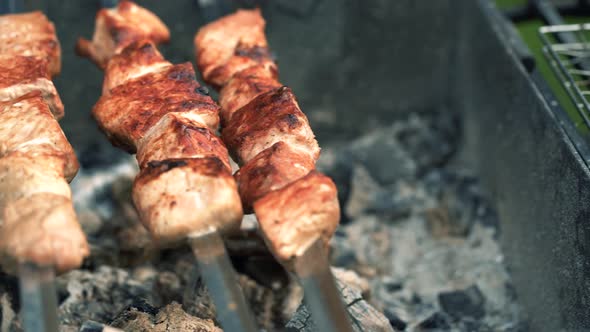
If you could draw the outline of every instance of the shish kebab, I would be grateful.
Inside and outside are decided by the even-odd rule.
[[[218,319],[226,331],[256,331],[254,321],[245,302],[219,233],[225,234],[239,230],[243,212],[235,180],[232,176],[228,152],[222,140],[214,134],[219,125],[219,107],[208,95],[206,89],[197,83],[195,72],[190,63],[172,64],[164,59],[154,44],[169,41],[169,30],[156,15],[129,1],[121,1],[116,8],[99,10],[92,42],[80,39],[77,45],[78,53],[89,57],[105,71],[102,95],[91,113],[112,144],[136,155],[140,170],[132,189],[133,200],[142,222],[156,241],[162,245],[178,242],[188,238],[200,267],[200,272],[216,305]]]
[[[64,272],[80,266],[84,257],[89,254],[89,248],[74,211],[68,182],[76,175],[79,165],[74,151],[57,122],[64,114],[63,104],[50,78],[60,72],[61,52],[53,24],[40,12],[0,16],[0,262],[4,271],[19,274],[23,325],[27,332],[58,331],[56,294],[53,282],[55,272]]]
[[[265,240],[276,258],[288,268],[293,269],[304,287],[307,304],[320,331],[353,331],[348,316],[334,282],[325,253],[325,249],[339,222],[340,212],[336,186],[331,179],[315,170],[315,163],[319,156],[320,149],[306,117],[300,108],[292,91],[278,81],[278,69],[270,54],[264,30],[265,22],[259,9],[251,10],[241,10],[210,23],[199,30],[194,39],[197,65],[207,83],[220,89],[219,101],[221,105],[222,137],[232,155],[241,167],[235,175],[243,205],[247,213],[254,210]]]

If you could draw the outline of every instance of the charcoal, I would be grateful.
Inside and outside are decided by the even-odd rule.
[[[443,166],[453,155],[456,150],[460,137],[459,122],[452,114],[443,114],[440,112],[424,116],[420,116],[416,114],[412,114],[406,119],[397,123],[394,127],[395,129],[395,136],[414,161],[416,168],[417,174],[424,174],[431,169]]]
[[[351,164],[350,194],[344,208],[351,220],[341,226],[332,241],[334,264],[351,268],[369,280],[372,295],[371,302],[382,308],[393,312],[410,327],[447,326],[452,330],[461,330],[474,321],[484,328],[500,329],[508,322],[512,324],[520,321],[520,310],[509,290],[503,287],[509,280],[496,239],[495,216],[477,180],[467,171],[444,165],[451,157],[449,150],[442,155],[422,163],[422,168],[415,177],[398,178],[391,184],[380,183],[365,164]],[[474,320],[465,315],[456,319],[440,309],[437,294],[454,289],[457,284],[472,284],[477,282],[485,297],[493,296],[489,302],[494,310]],[[425,131],[432,125],[431,120],[410,117],[388,128],[394,136],[406,130],[422,135],[431,135]],[[410,136],[400,144],[410,152],[422,147],[415,145],[412,151]],[[409,156],[419,162],[413,153]]]
[[[203,319],[215,319],[215,308],[205,286],[203,281],[200,277],[196,277],[193,283],[188,283],[183,294],[183,306],[187,313],[193,316]]]
[[[348,218],[353,219],[365,214],[373,214],[390,220],[394,220],[408,216],[411,212],[414,205],[421,199],[418,192],[410,185],[406,182],[400,181],[395,184],[385,187],[379,185],[372,177],[368,170],[362,166],[356,165],[353,170],[350,194],[345,209],[345,213]]]
[[[343,220],[331,241],[331,263],[344,269],[333,269],[357,331],[526,331],[526,324],[511,283],[497,239],[497,218],[475,176],[455,164],[453,157],[460,135],[453,117],[445,114],[410,114],[383,128],[376,128],[364,136],[337,146],[324,146],[317,168],[333,178],[338,187]],[[81,223],[91,245],[91,254],[80,269],[57,277],[60,331],[79,331],[82,324],[89,321],[135,331],[194,330],[217,331],[214,306],[201,279],[191,249],[185,245],[165,249],[157,248],[140,222],[131,200],[131,184],[138,167],[131,156],[113,166],[84,168],[72,184],[74,198]],[[254,312],[261,329],[274,332],[287,325],[289,331],[314,331],[313,320],[302,301],[302,289],[274,259],[257,233],[255,217],[248,216],[243,219],[247,230],[227,239],[227,247],[244,293]],[[17,279],[0,273],[0,331],[21,331]]]
[[[360,216],[370,209],[376,199],[376,195],[383,189],[374,181],[368,171],[363,166],[356,166],[353,170],[351,182],[351,189],[349,198],[345,208],[345,212],[346,216],[352,219]]]
[[[424,195],[423,190],[412,182],[398,181],[398,182],[385,188],[385,189],[375,194],[375,199],[372,204],[370,204],[366,211],[371,214],[377,215],[387,221],[396,221],[410,216],[415,209],[416,206],[421,206],[425,204],[427,199]]]
[[[381,184],[390,184],[400,179],[409,179],[414,178],[416,171],[416,165],[413,159],[404,149],[395,137],[390,129],[385,129],[377,130],[366,136],[353,142],[348,149],[354,163],[363,165],[376,180]]]
[[[483,295],[477,286],[478,285],[474,285],[462,290],[456,290],[442,293],[437,296],[442,309],[451,316],[457,319],[463,317],[481,318],[485,315],[484,302],[485,301]]]
[[[265,287],[261,287],[257,282],[241,274],[240,279],[240,285],[249,303],[249,307],[251,308],[257,319],[258,326],[264,327],[269,330],[275,330],[280,327],[274,319],[277,315],[276,315],[278,307],[280,307],[282,298],[281,294],[277,294],[271,289]]]
[[[154,299],[150,286],[139,282],[122,269],[102,266],[94,272],[79,270],[72,271],[57,278],[57,286],[61,293],[66,289],[69,295],[59,307],[60,323],[66,325],[75,325],[79,326],[88,319],[100,322],[107,322],[124,309],[141,300],[153,303]],[[79,313],[84,313],[83,317]]]
[[[158,311],[158,310],[143,299],[137,297],[132,299],[133,302],[124,310],[126,311],[137,310],[135,311],[146,313],[151,315],[155,315]]]
[[[351,181],[353,169],[353,160],[349,153],[344,149],[330,149],[328,150],[322,150],[321,156],[316,165],[317,169],[331,178],[337,186],[338,192],[338,198],[343,206],[349,199],[351,187]],[[342,219],[341,222],[346,224],[349,220],[345,213],[344,209],[342,209],[341,214]]]
[[[428,229],[433,236],[439,238],[443,237],[466,236],[470,229],[473,221],[470,219],[455,218],[447,205],[444,202],[442,205],[427,209],[425,213]]]
[[[407,323],[400,318],[394,311],[389,309],[385,309],[384,314],[389,321],[390,325],[397,331],[403,331],[407,328]]]
[[[416,326],[415,331],[445,331],[451,328],[448,315],[447,317],[444,313],[438,312],[434,312],[423,320]]]
[[[18,280],[15,276],[8,275],[0,271],[0,296],[2,296],[2,299],[8,301],[6,307],[9,306],[11,310],[18,311],[20,310],[20,302],[19,291]],[[4,303],[1,308],[5,308]]]
[[[80,332],[102,332],[104,328],[104,325],[100,323],[93,321],[87,321],[83,323],[79,331]]]
[[[390,280],[386,280],[390,278],[387,278],[387,279],[383,281],[383,285],[386,291],[391,293],[399,291],[402,289],[403,289],[403,284],[400,282],[392,279]]]
[[[382,271],[387,271],[391,270],[393,261],[389,260],[383,260],[382,257],[390,256],[393,243],[391,241],[393,240],[390,226],[380,221],[379,218],[372,215],[363,215],[356,219],[351,223],[342,227],[342,232],[346,233],[346,237],[340,237],[336,240],[342,240],[347,242],[354,254],[356,261],[355,269],[363,275],[369,276],[362,272],[373,270],[372,273],[377,273],[376,269],[372,268],[377,266]],[[359,270],[362,265],[368,266],[365,271]]]
[[[332,249],[330,253],[330,258],[333,264],[340,267],[347,268],[351,268],[357,264],[356,256],[353,250],[350,246],[345,244],[347,242],[339,241],[333,241]]]
[[[155,284],[155,288],[157,292],[160,296],[163,303],[169,303],[173,301],[177,302],[182,301],[183,292],[182,285],[180,280],[176,274],[168,271],[162,271],[157,277]]]
[[[441,202],[440,206],[436,209],[429,211],[431,227],[434,233],[440,235],[463,236],[468,232],[474,222],[479,222],[487,226],[497,227],[497,219],[480,188],[476,179],[470,174],[464,171],[433,170],[425,176],[426,187],[433,196]]]
[[[461,330],[469,332],[473,331],[482,332],[492,332],[493,330],[484,323],[478,320],[473,319],[468,317],[466,317],[461,320],[458,325],[459,325]]]

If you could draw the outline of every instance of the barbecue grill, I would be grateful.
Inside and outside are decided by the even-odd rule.
[[[247,1],[178,1],[173,4],[152,0],[137,2],[154,11],[169,25],[173,41],[161,50],[172,63],[194,60],[192,39],[198,27],[239,7],[260,6],[268,23],[267,30],[269,42],[279,62],[282,81],[294,90],[322,146],[343,147],[359,136],[385,127],[411,113],[453,113],[460,119],[462,145],[455,162],[475,170],[482,181],[500,221],[500,239],[519,302],[527,312],[531,331],[590,330],[590,290],[589,211],[587,206],[590,201],[590,152],[589,148],[590,104],[588,85],[590,65],[589,25],[562,25],[555,21],[557,11],[547,1],[533,1],[531,6],[508,15],[517,21],[531,13],[542,14],[549,25],[539,30],[547,59],[574,102],[583,121],[574,125],[536,68],[535,61],[508,21],[490,0],[388,1],[371,0]],[[131,176],[135,171],[126,154],[111,147],[90,117],[90,112],[101,91],[102,73],[74,54],[74,45],[79,35],[90,36],[96,10],[110,2],[47,1],[34,4],[35,8],[42,9],[55,24],[63,48],[62,73],[54,80],[67,111],[61,125],[78,154],[82,168],[72,185],[77,209],[93,208],[106,218],[113,215],[109,187],[121,175]],[[337,181],[341,175],[338,169],[331,174],[339,185],[339,197],[343,205],[352,195],[349,183]],[[399,166],[391,163],[392,172]]]

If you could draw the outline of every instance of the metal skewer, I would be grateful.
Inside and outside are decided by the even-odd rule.
[[[217,317],[225,331],[240,332],[254,332],[258,331],[252,315],[247,305],[243,294],[238,284],[235,272],[230,262],[222,239],[220,235],[214,228],[208,231],[192,234],[189,238],[189,242],[198,264],[201,275],[203,279],[216,308]]]
[[[26,332],[57,332],[58,328],[56,291],[54,281],[54,269],[50,266],[40,266],[30,263],[20,263],[19,268],[20,298],[21,302],[21,311],[23,327]]]
[[[304,290],[304,300],[319,331],[326,332],[353,332],[351,322],[336,284],[333,276],[331,272],[329,262],[325,250],[324,245],[319,237],[309,242],[309,247],[304,249],[303,253],[296,258],[294,264],[295,268],[295,272]]]

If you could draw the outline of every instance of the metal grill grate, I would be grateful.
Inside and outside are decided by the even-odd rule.
[[[590,128],[590,24],[574,24],[570,25],[561,25],[545,26],[540,28],[540,33],[541,39],[544,45],[543,52],[553,70],[561,83],[571,98],[573,103],[583,119],[587,127]]]

